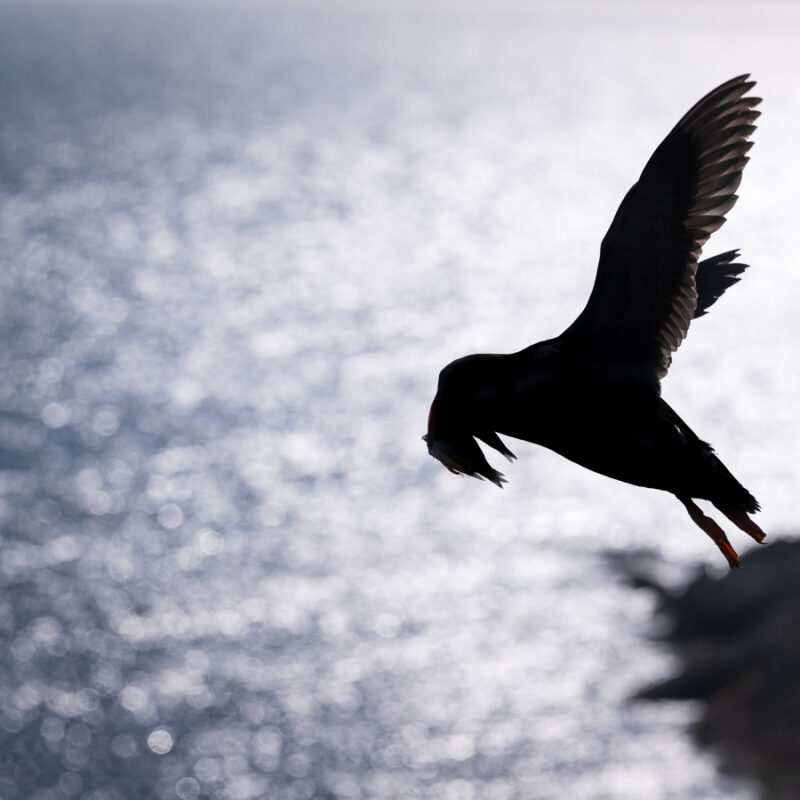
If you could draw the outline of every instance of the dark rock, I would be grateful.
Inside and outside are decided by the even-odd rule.
[[[665,587],[651,569],[632,563],[628,572],[635,585],[652,587],[659,593],[669,626],[664,638],[674,648],[682,663],[678,675],[642,690],[638,696],[648,700],[695,699],[703,702],[703,712],[693,731],[700,743],[719,752],[725,770],[759,778],[767,798],[787,800],[800,798],[800,541],[781,541],[748,553],[742,560],[743,569],[718,578],[703,573],[680,592]]]

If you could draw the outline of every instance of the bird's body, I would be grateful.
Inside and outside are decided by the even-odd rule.
[[[508,355],[474,355],[458,359],[442,370],[425,437],[430,453],[452,471],[485,478],[501,486],[505,478],[488,464],[475,438],[513,458],[497,433],[542,445],[591,470],[628,483],[668,491],[681,499],[695,522],[714,540],[733,568],[739,559],[719,526],[700,511],[691,498],[708,499],[740,528],[761,542],[765,535],[747,515],[759,509],[756,500],[730,473],[715,454],[662,399],[660,382],[693,317],[701,316],[744,269],[734,250],[697,263],[703,243],[724,221],[724,214],[733,206],[757,112],[752,110],[759,99],[744,96],[753,85],[742,76],[715,89],[688,112],[652,156],[636,185],[627,193],[603,242],[595,285],[586,308],[562,335]]]
[[[452,373],[445,376],[445,384],[454,371],[492,373],[491,390],[485,390],[471,407],[465,426],[477,433],[488,430],[541,445],[588,469],[628,483],[709,500],[722,499],[726,488],[720,463],[708,445],[701,441],[661,397],[646,385],[638,386],[625,379],[616,379],[565,357],[554,343],[545,343],[512,355],[468,357],[451,365]],[[481,367],[470,358],[488,359]],[[730,487],[729,495],[738,496],[738,492]]]

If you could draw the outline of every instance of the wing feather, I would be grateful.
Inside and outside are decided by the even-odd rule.
[[[685,337],[691,321],[698,310],[698,292],[695,277],[702,248],[712,233],[720,228],[737,199],[737,192],[752,143],[747,140],[755,129],[760,99],[747,94],[756,84],[743,75],[722,84],[695,104],[681,119],[649,159],[639,179],[624,198],[603,241],[595,283],[586,307],[561,338],[563,349],[574,356],[658,382],[667,372],[673,353]]]
[[[747,269],[748,265],[734,261],[739,255],[739,250],[732,250],[707,259],[699,263],[695,277],[698,300],[694,315],[695,319],[706,314],[709,307],[724,293],[726,289],[738,282],[742,273]]]

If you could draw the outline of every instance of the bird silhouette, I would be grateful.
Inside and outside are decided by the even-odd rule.
[[[516,458],[497,435],[502,434],[542,445],[593,471],[628,483],[672,492],[686,508],[692,520],[713,540],[733,569],[740,565],[737,553],[718,524],[703,513],[692,498],[708,500],[736,526],[761,543],[766,535],[748,515],[760,510],[756,499],[737,481],[706,442],[702,441],[661,397],[661,379],[667,374],[673,353],[685,337],[692,319],[703,314],[748,266],[737,262],[737,249],[698,262],[703,247],[735,203],[758,110],[760,99],[747,94],[755,84],[742,74],[708,93],[684,115],[651,156],[638,180],[625,196],[602,242],[596,278],[586,307],[561,335],[510,354],[473,354],[452,362],[441,371],[425,437],[429,453],[452,472],[487,479],[501,488],[506,479],[488,463],[476,439],[512,460]]]

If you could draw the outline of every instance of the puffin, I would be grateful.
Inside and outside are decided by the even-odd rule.
[[[501,488],[507,479],[489,464],[478,441],[513,461],[515,457],[499,435],[539,444],[590,470],[627,483],[670,492],[684,505],[692,521],[713,540],[733,570],[739,567],[739,556],[719,524],[700,509],[695,499],[709,501],[728,521],[760,543],[766,535],[750,516],[761,509],[754,496],[731,474],[709,444],[702,440],[662,397],[661,382],[693,319],[702,316],[749,265],[739,263],[736,249],[699,261],[703,247],[734,206],[761,100],[750,93],[755,84],[747,73],[721,84],[698,101],[679,121],[653,153],[636,182],[623,199],[602,242],[595,281],[585,308],[562,334],[510,354],[471,354],[451,362],[440,373],[424,439],[429,453],[453,473],[485,479]]]

